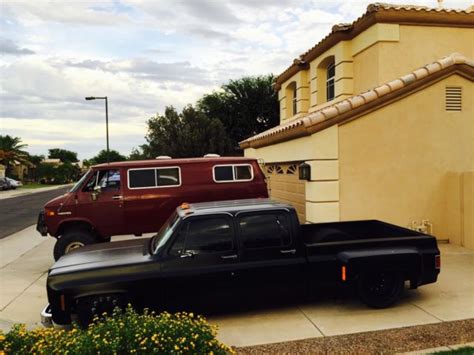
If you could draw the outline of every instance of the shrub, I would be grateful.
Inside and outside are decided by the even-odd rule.
[[[96,317],[87,329],[81,329],[75,323],[71,330],[67,330],[51,328],[38,328],[27,332],[25,325],[14,325],[8,333],[4,334],[0,332],[0,355],[3,351],[7,354],[23,354],[27,353],[40,354],[134,354],[142,354],[165,353],[169,354],[202,353],[224,354],[233,352],[232,349],[221,343],[216,338],[216,328],[212,326],[201,316],[195,316],[191,313],[181,313],[171,314],[166,312],[156,315],[145,310],[143,314],[137,313],[129,306],[125,311],[115,310],[111,317],[105,314],[100,319]]]

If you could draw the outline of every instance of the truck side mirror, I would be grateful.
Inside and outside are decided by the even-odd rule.
[[[101,192],[101,187],[99,186],[95,186],[93,189],[92,194],[91,192],[91,197],[93,201],[96,201],[98,196]]]

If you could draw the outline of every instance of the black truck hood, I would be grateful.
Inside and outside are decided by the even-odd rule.
[[[61,257],[50,269],[50,275],[54,275],[96,269],[138,264],[148,262],[152,260],[147,248],[150,238],[141,238],[137,239],[116,242],[109,242],[86,246],[71,252]]]

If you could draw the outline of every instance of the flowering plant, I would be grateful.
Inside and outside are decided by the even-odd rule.
[[[173,314],[164,312],[157,315],[153,312],[146,310],[140,315],[129,306],[124,312],[117,308],[112,315],[103,314],[100,318],[96,317],[87,329],[81,329],[74,323],[71,330],[48,328],[38,328],[28,331],[24,325],[14,325],[10,331],[5,334],[0,331],[0,353],[13,354],[25,353],[44,354],[130,354],[134,353],[143,354],[165,353],[170,354],[198,353],[219,354],[234,353],[231,348],[219,342],[216,338],[217,329],[206,321],[203,317],[184,312]]]

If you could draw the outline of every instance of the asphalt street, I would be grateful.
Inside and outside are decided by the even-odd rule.
[[[68,186],[63,188],[47,191],[34,193],[26,195],[3,199],[0,200],[0,239],[23,229],[36,223],[38,215],[44,204],[51,199],[64,193],[72,187]]]

